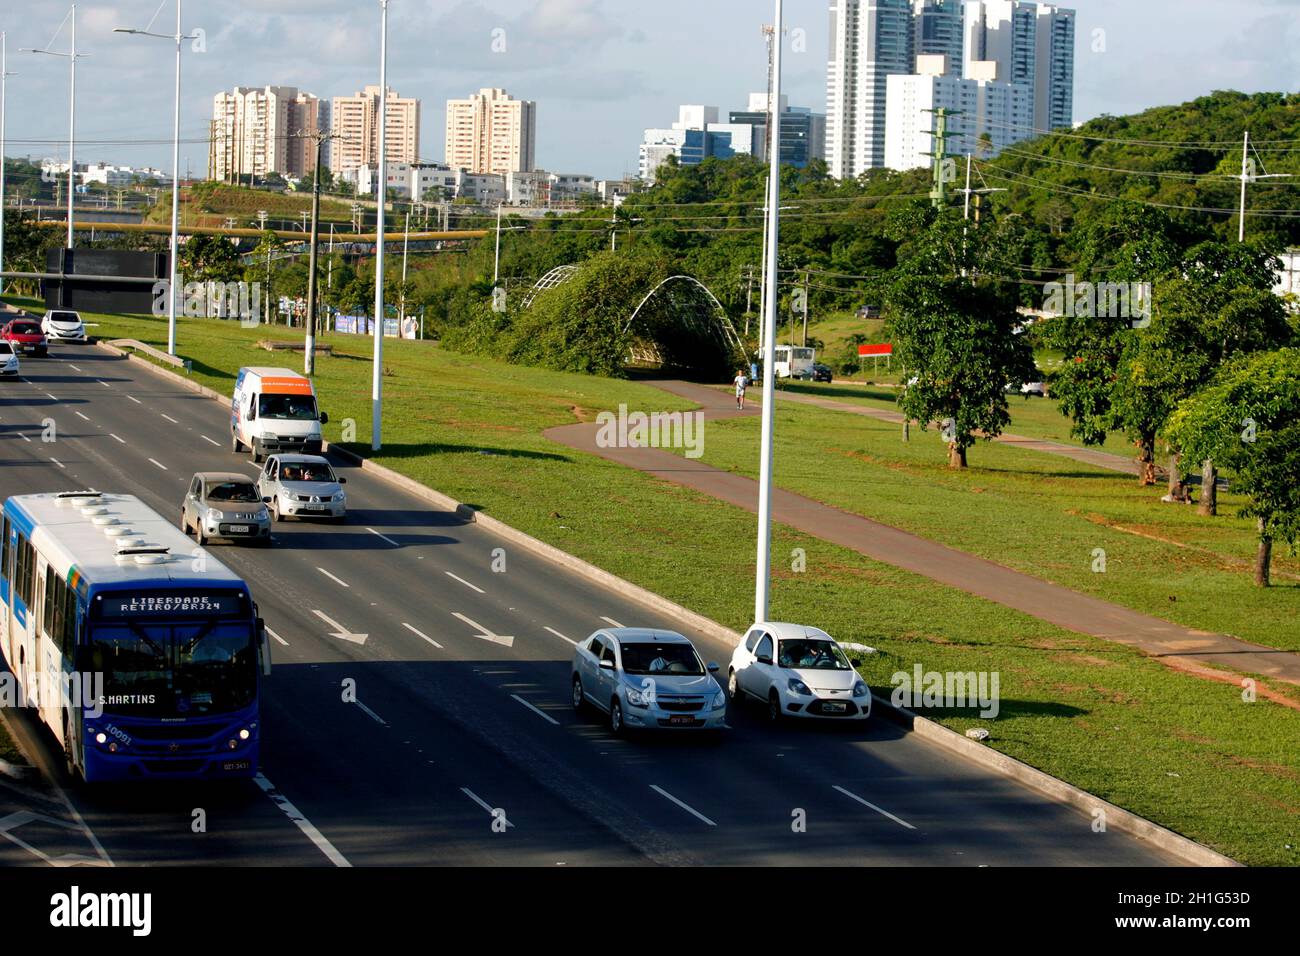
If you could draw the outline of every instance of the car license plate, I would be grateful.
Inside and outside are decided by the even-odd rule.
[[[825,702],[822,706],[823,713],[842,713],[846,712],[847,706],[844,702]]]
[[[695,718],[688,716],[672,716],[669,720],[670,725],[690,725],[695,723]]]
[[[250,526],[246,525],[231,525],[229,531],[234,534],[248,534],[251,530]]]

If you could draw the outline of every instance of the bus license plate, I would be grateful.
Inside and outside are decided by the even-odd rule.
[[[222,767],[223,771],[242,771],[250,769],[250,761],[232,761],[223,763]]]

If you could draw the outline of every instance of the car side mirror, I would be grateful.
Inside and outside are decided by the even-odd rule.
[[[614,662],[607,660],[601,660],[599,664],[600,668],[604,670],[614,670]]]
[[[852,666],[856,668],[863,666],[863,660],[860,658],[852,658],[851,661]]]
[[[272,504],[274,500],[273,498],[268,496],[261,499],[264,504]]]
[[[345,478],[340,477],[338,482],[341,486],[347,484],[347,479]]]
[[[707,669],[710,674],[715,674],[720,671],[720,667],[718,663],[714,662],[707,663]]]
[[[773,663],[773,659],[768,655],[759,655],[756,659],[758,663],[766,665],[770,665]]]
[[[324,425],[329,423],[329,417],[327,413],[322,412],[320,415],[320,424]]]

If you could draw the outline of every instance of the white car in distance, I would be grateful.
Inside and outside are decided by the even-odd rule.
[[[87,340],[86,330],[82,319],[78,312],[70,310],[50,310],[44,316],[41,323],[42,330],[50,342],[62,341],[85,344]]]
[[[740,705],[747,697],[766,703],[771,721],[775,722],[787,717],[816,719],[865,720],[870,716],[872,700],[870,690],[840,646],[829,634],[817,628],[788,623],[764,622],[753,625],[734,652],[728,673],[728,693],[733,702]]]

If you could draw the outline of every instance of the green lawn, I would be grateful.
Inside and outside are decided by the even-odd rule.
[[[927,670],[997,670],[1001,677],[1002,713],[995,722],[980,721],[970,713],[931,713],[958,732],[979,724],[991,731],[990,745],[1242,860],[1259,865],[1300,865],[1300,814],[1299,712],[1264,701],[1245,705],[1236,688],[1176,673],[1128,648],[1075,634],[778,526],[774,538],[773,616],[818,622],[840,638],[880,649],[863,668],[876,689],[888,694],[891,674],[919,663]],[[737,508],[548,442],[540,431],[625,403],[645,411],[683,408],[680,400],[639,384],[522,368],[448,353],[426,343],[388,342],[385,463],[566,550],[738,630],[748,625],[752,606],[754,518]],[[242,364],[296,364],[254,347],[256,337],[298,337],[287,330],[246,331],[220,322],[184,321],[178,335],[179,352],[195,361],[195,377],[224,392]],[[332,420],[326,432],[335,440],[349,418],[356,420],[358,447],[369,442],[369,340],[327,335],[337,354],[320,362],[318,388]],[[924,496],[943,508],[977,493],[941,471],[907,463],[913,496],[919,475],[933,486]],[[164,321],[100,316],[99,334],[165,342]],[[782,408],[781,435],[808,426],[814,448],[828,422],[844,430],[843,415]],[[747,429],[710,425],[706,449],[712,458],[751,440]],[[1017,522],[1006,541],[1037,540],[1035,521],[1052,513],[1038,512]],[[850,480],[855,495],[876,497],[878,465]],[[1130,555],[1114,544],[1111,575],[1127,575]],[[791,563],[797,549],[807,552],[806,570],[796,574]],[[939,439],[923,435],[912,447],[919,451]],[[991,473],[977,475],[993,493]],[[900,488],[885,488],[891,498],[904,498]],[[830,466],[844,456],[828,450]]]

